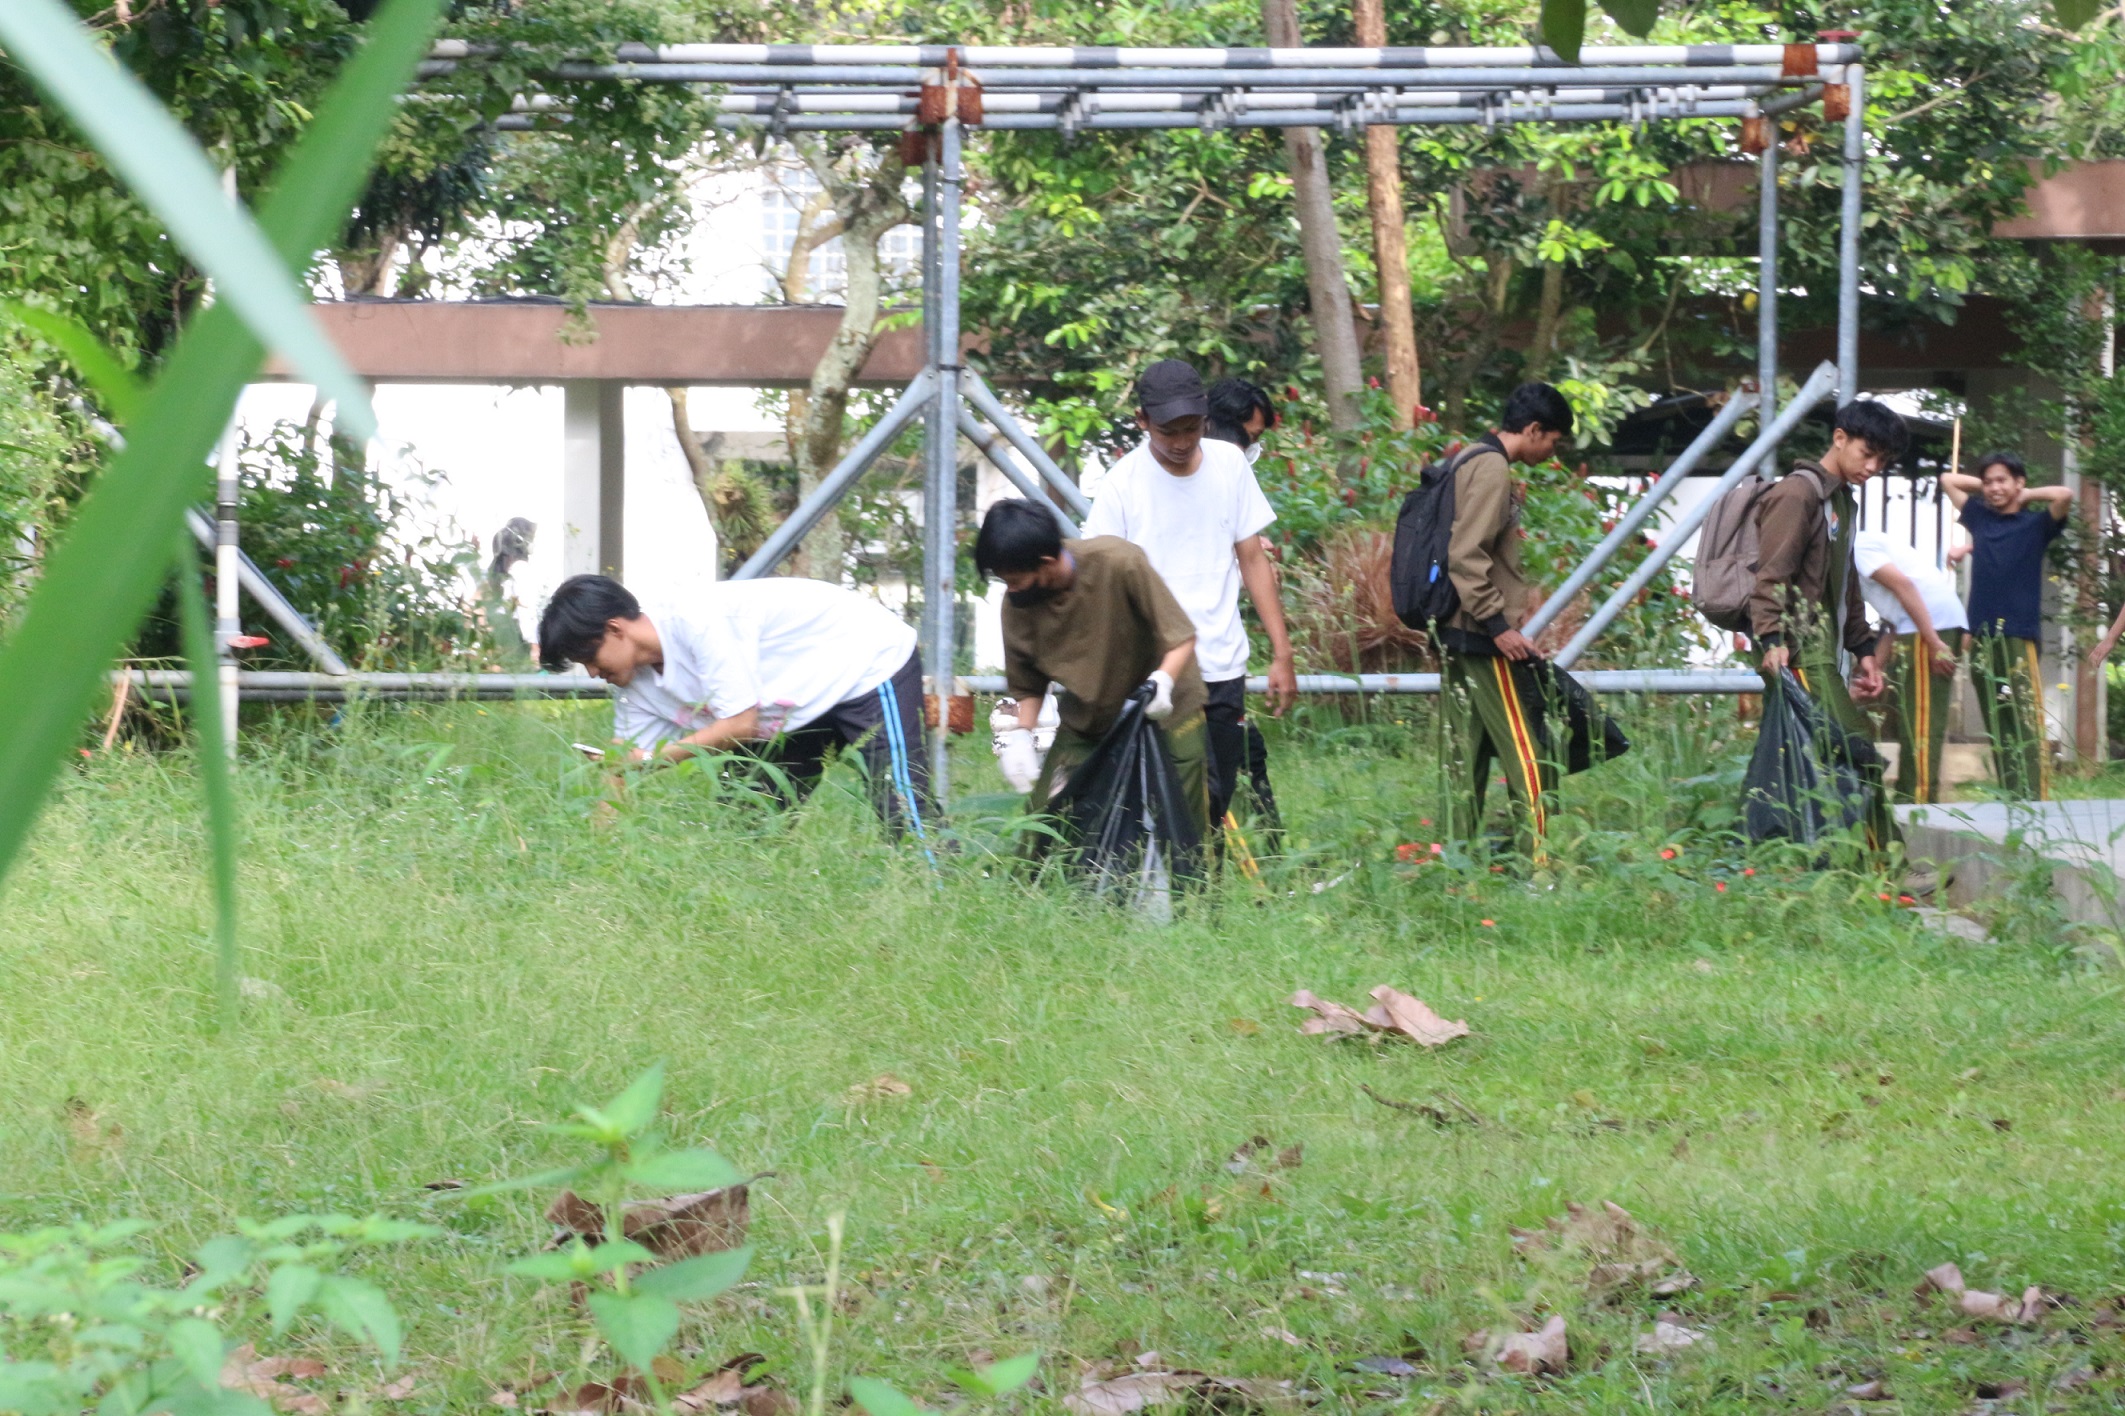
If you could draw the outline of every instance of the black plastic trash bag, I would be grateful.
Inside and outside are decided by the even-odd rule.
[[[1746,835],[1753,842],[1781,839],[1810,844],[1866,821],[1873,789],[1868,770],[1880,767],[1880,757],[1872,741],[1850,732],[1804,689],[1791,670],[1782,670],[1776,683],[1766,688],[1758,743],[1744,779],[1743,812]]]
[[[1529,660],[1520,665],[1532,670],[1542,683],[1544,700],[1552,700],[1565,711],[1564,772],[1575,775],[1605,761],[1623,756],[1631,746],[1617,721],[1600,710],[1590,691],[1573,676],[1546,660]],[[1596,752],[1597,722],[1600,748]]]
[[[1159,920],[1170,919],[1173,888],[1201,880],[1203,844],[1184,803],[1183,788],[1156,723],[1144,715],[1153,691],[1146,684],[1124,704],[1113,726],[1050,802],[1048,811],[1060,818],[1074,870],[1099,895]]]

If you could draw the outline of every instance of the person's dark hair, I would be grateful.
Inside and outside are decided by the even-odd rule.
[[[973,548],[976,569],[985,576],[1034,570],[1042,561],[1062,554],[1062,540],[1059,526],[1051,511],[1026,498],[1003,499],[993,504],[985,516]]]
[[[1278,424],[1278,416],[1265,390],[1250,381],[1228,376],[1208,388],[1209,413],[1204,436],[1246,447],[1254,440],[1245,432],[1244,425],[1257,410],[1263,415],[1265,430]]]
[[[570,662],[586,664],[592,661],[606,634],[608,623],[613,619],[634,620],[643,613],[636,597],[617,581],[604,575],[584,574],[567,578],[556,588],[542,612],[538,635],[541,665],[550,672],[560,672]]]
[[[1903,456],[1909,445],[1909,433],[1904,419],[1891,408],[1877,400],[1857,399],[1838,409],[1834,423],[1835,430],[1844,432],[1848,437],[1864,440],[1871,450],[1893,463]]]
[[[2011,476],[2020,481],[2026,482],[2027,474],[2024,462],[2017,454],[2002,450],[1987,453],[1977,461],[1977,475],[1981,477],[1988,468],[1995,465],[2003,467]]]
[[[1520,433],[1532,422],[1542,428],[1569,437],[1574,430],[1575,418],[1569,403],[1557,389],[1545,383],[1529,382],[1518,386],[1507,396],[1500,417],[1499,427],[1503,432]]]

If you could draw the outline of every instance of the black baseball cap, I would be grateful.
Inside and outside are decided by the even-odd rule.
[[[1163,423],[1190,415],[1207,417],[1210,408],[1207,392],[1198,372],[1185,361],[1170,359],[1151,364],[1136,381],[1136,406],[1151,423]]]

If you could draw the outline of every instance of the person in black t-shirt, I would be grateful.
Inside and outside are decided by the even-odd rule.
[[[2029,487],[2022,459],[2010,452],[1992,452],[1980,459],[1978,476],[1950,472],[1941,479],[1972,542],[1949,553],[1951,561],[1973,560],[1969,603],[1972,676],[1992,745],[1996,780],[2010,796],[2022,799],[2049,799],[2039,645],[2045,550],[2061,534],[2072,507],[2073,492],[2064,486]]]

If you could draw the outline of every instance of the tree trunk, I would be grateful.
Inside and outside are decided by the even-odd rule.
[[[1360,423],[1359,397],[1362,375],[1357,339],[1322,143],[1314,129],[1285,128],[1284,138],[1308,279],[1310,312],[1323,369],[1329,423],[1339,431],[1355,431]],[[1294,0],[1262,0],[1264,24],[1271,47],[1298,47],[1301,42]]]
[[[1548,376],[1554,357],[1558,331],[1561,320],[1564,271],[1563,262],[1548,262],[1544,264],[1534,335],[1528,353],[1524,376],[1531,381],[1545,380]]]
[[[712,534],[716,537],[719,560],[722,551],[723,532],[718,522],[718,508],[714,495],[715,463],[704,450],[690,420],[688,389],[682,386],[666,387],[671,408],[675,434],[689,468],[690,476],[708,519]]]
[[[1390,125],[1373,125],[1365,129],[1369,213],[1373,230],[1381,324],[1384,337],[1385,378],[1397,428],[1413,427],[1415,408],[1422,403],[1421,365],[1415,337],[1408,270],[1405,214],[1399,165],[1398,130]],[[1355,0],[1356,43],[1364,47],[1384,47],[1387,43],[1383,0]]]
[[[843,172],[824,143],[802,143],[799,148],[834,207],[848,271],[842,318],[807,387],[791,399],[790,452],[797,471],[800,498],[815,488],[840,460],[848,397],[853,381],[875,346],[882,291],[882,274],[877,245],[884,234],[912,217],[900,189],[905,170],[895,150],[878,155],[876,167],[863,166],[869,145],[849,144],[850,171]],[[829,514],[804,542],[811,575],[839,582],[844,554],[839,518]]]

